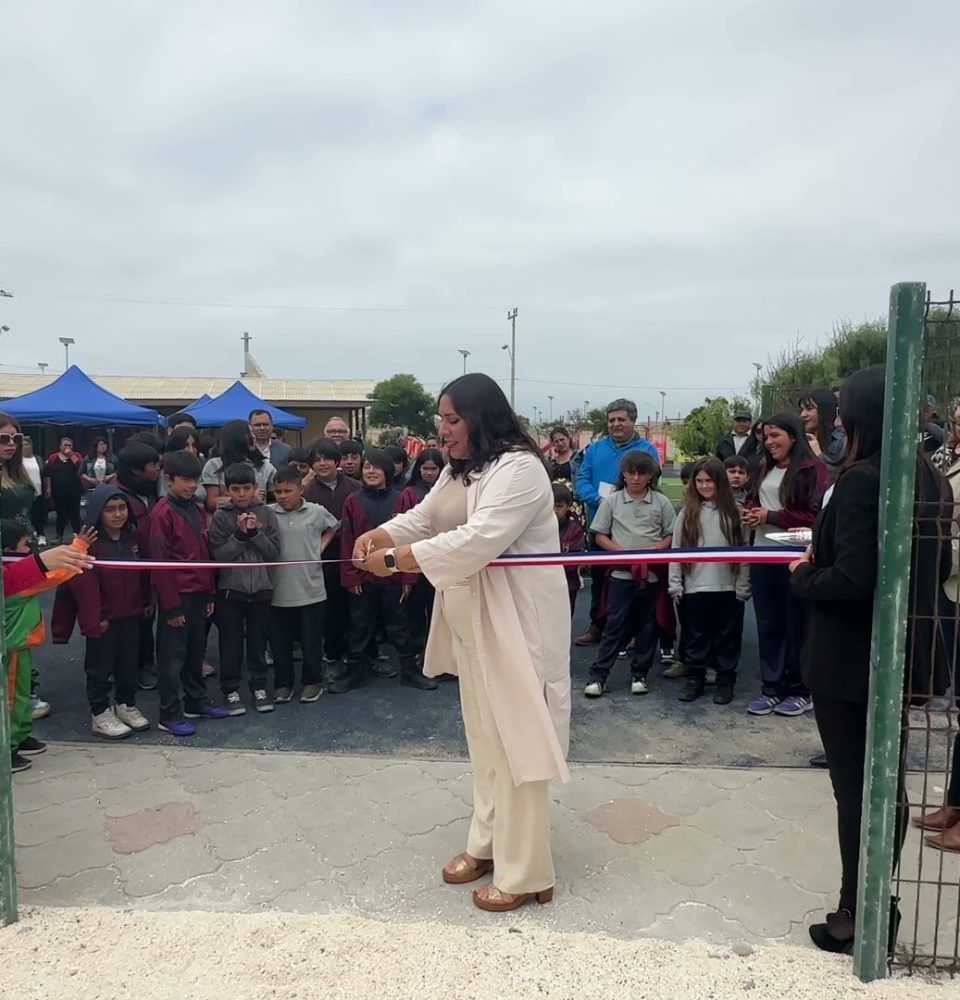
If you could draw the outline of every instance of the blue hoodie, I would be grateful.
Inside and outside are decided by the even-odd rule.
[[[642,437],[637,436],[622,445],[618,445],[609,437],[602,438],[589,445],[584,452],[582,461],[577,476],[575,486],[576,495],[587,504],[587,524],[592,523],[601,499],[599,488],[601,483],[615,484],[619,475],[621,460],[625,454],[640,450],[647,452],[659,464],[659,454],[654,444]]]

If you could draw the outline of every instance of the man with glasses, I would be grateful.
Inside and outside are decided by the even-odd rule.
[[[350,429],[346,422],[341,417],[331,417],[324,427],[323,436],[328,439],[340,444],[347,440],[350,436]]]
[[[256,446],[277,470],[287,464],[292,447],[279,439],[274,439],[274,426],[270,412],[255,409],[250,413],[248,420]]]

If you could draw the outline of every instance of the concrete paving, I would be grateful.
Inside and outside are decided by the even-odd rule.
[[[446,886],[439,877],[440,867],[464,846],[470,809],[470,776],[466,762],[128,745],[55,744],[15,781],[16,836],[21,905],[103,905],[161,910],[276,911],[316,914],[339,913],[399,922],[431,921],[468,926],[504,925],[638,937],[751,944],[772,940],[807,945],[806,924],[836,903],[838,872],[834,808],[826,773],[811,771],[604,765],[575,765],[571,783],[554,785],[554,846],[558,877],[557,896],[549,906],[528,906],[503,918],[474,909],[468,887]],[[954,953],[960,904],[955,888],[942,894],[939,947]],[[944,881],[959,882],[960,858],[925,852],[913,832],[905,856],[940,865]],[[934,909],[924,903],[916,929],[918,942],[932,944]],[[912,899],[904,897],[910,936],[914,934]]]

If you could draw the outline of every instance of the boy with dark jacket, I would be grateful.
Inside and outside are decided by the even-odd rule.
[[[194,499],[201,472],[200,462],[196,455],[183,450],[166,455],[164,473],[168,494],[159,500],[147,519],[148,552],[151,558],[180,564],[175,569],[165,568],[152,570],[151,579],[158,601],[158,683],[160,698],[160,729],[176,736],[191,736],[197,731],[190,719],[220,719],[228,716],[228,711],[208,702],[202,666],[206,637],[206,619],[214,611],[215,579],[213,569],[194,567],[189,564],[209,561],[207,513]],[[183,693],[183,711],[181,716],[181,685]]]
[[[586,551],[586,536],[581,525],[571,514],[574,498],[571,490],[561,483],[553,483],[554,511],[557,518],[560,537],[561,553]],[[575,565],[568,565],[564,567],[567,579],[572,617],[575,610],[576,595],[581,588],[580,568]]]
[[[381,624],[400,657],[402,684],[425,690],[436,689],[437,682],[423,675],[418,664],[417,651],[410,637],[403,605],[417,579],[417,574],[395,574],[387,578],[379,578],[347,561],[340,564],[342,586],[349,592],[350,625],[347,657],[339,670],[332,674],[326,689],[332,693],[343,693],[365,682],[364,663],[368,646],[374,637],[377,623]],[[365,453],[362,469],[363,488],[349,495],[343,505],[341,521],[341,553],[352,553],[355,538],[383,524],[402,510],[402,496],[392,484],[395,472],[392,458],[385,451],[371,450]],[[376,660],[370,666],[376,676],[389,678],[397,675],[390,663]]]
[[[76,620],[86,641],[84,664],[87,695],[92,718],[92,735],[103,739],[118,740],[149,728],[150,724],[136,706],[139,637],[142,620],[152,611],[149,573],[94,568],[59,586],[54,606],[53,633],[55,642],[68,642]],[[99,560],[135,561],[141,558],[136,538],[137,528],[131,517],[124,491],[114,484],[97,486],[89,496],[85,525],[97,533],[89,553]]]
[[[273,587],[270,571],[264,566],[243,567],[249,563],[275,562],[280,556],[280,539],[276,513],[256,498],[256,471],[248,463],[235,463],[224,469],[224,486],[228,499],[213,515],[210,523],[209,542],[214,561],[236,563],[236,568],[220,570],[216,604],[216,618],[219,636],[221,685],[227,710],[232,717],[246,713],[239,691],[246,638],[246,656],[250,689],[257,712],[273,711],[274,706],[267,694],[267,667],[265,658]]]

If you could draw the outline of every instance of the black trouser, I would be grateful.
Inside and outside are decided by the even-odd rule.
[[[45,535],[47,526],[48,513],[47,500],[45,496],[41,494],[35,498],[31,506],[30,517],[31,523],[37,535]]]
[[[154,628],[156,617],[153,613],[148,617],[142,619],[139,628],[138,655],[138,665],[141,669],[154,667],[156,662],[156,655],[157,641],[154,634]]]
[[[350,594],[341,584],[340,567],[324,565],[323,570],[326,593],[325,628],[324,640],[325,654],[328,659],[336,661],[346,656],[348,636],[350,628]],[[328,554],[326,558],[337,558]]]
[[[601,603],[604,587],[609,570],[608,566],[594,565],[590,568],[591,585],[590,589],[591,593],[590,616],[591,624],[601,629],[605,626],[605,618],[599,615],[599,608]],[[591,532],[588,536],[589,552],[604,552],[597,543],[595,534]]]
[[[435,589],[426,578],[421,576],[413,588],[404,606],[406,610],[410,639],[416,651],[422,651],[425,645],[433,609],[435,594]]]
[[[270,605],[268,600],[232,596],[235,592],[221,592],[216,597],[216,618],[219,640],[221,690],[225,695],[239,690],[242,677],[244,658],[246,661],[250,691],[263,690],[267,685],[267,671],[265,656],[270,620]]]
[[[159,711],[161,721],[176,718],[181,710],[180,694],[182,685],[184,707],[188,712],[200,711],[206,700],[206,686],[202,671],[206,632],[206,607],[214,600],[211,594],[180,594],[181,612],[187,621],[180,627],[173,627],[168,624],[169,613],[158,610],[157,632]]]
[[[303,685],[321,685],[323,676],[325,602],[319,602],[296,607],[270,607],[269,633],[273,662],[275,688],[293,688],[295,684],[295,670],[293,654],[294,641],[300,640],[302,650],[301,676]]]
[[[68,522],[71,526],[74,534],[78,533],[81,527],[80,508],[81,495],[74,496],[54,496],[54,502],[56,513],[56,531],[58,538],[63,539],[64,530]]]
[[[362,662],[365,658],[368,645],[375,634],[378,622],[384,628],[388,639],[398,652],[404,669],[409,669],[415,665],[415,648],[411,642],[404,608],[400,603],[401,588],[396,582],[363,582],[361,595],[350,594],[350,626],[347,658],[352,663]]]
[[[99,715],[111,705],[111,694],[115,692],[115,703],[134,706],[138,683],[138,667],[137,660],[140,620],[139,616],[109,621],[106,631],[99,637],[87,637],[84,661],[87,696],[92,715]]]
[[[792,695],[808,695],[807,690],[802,680],[800,668],[805,626],[804,603],[792,594],[788,567],[784,565],[753,564],[750,569],[751,582],[757,626],[762,688],[763,694],[777,699]]]
[[[631,664],[631,676],[636,679],[646,678],[652,666],[658,643],[658,631],[656,619],[656,606],[657,586],[653,583],[639,582],[632,579],[623,580],[611,576],[609,580],[606,622],[594,665],[590,669],[591,678],[604,683],[620,651],[633,636],[634,642]]]
[[[848,702],[815,693],[813,699],[816,720],[825,752],[837,807],[838,833],[842,872],[839,907],[855,914],[861,837],[861,822],[864,787],[865,754],[867,743],[867,707],[865,703]],[[894,869],[898,863],[907,829],[908,805],[904,783],[906,740],[902,738],[897,795],[899,806],[896,813]]]
[[[570,608],[571,620],[573,617],[575,612],[578,590],[570,590],[569,593],[570,604]]]
[[[744,616],[744,604],[731,592],[696,593],[683,596],[679,604],[684,613],[682,639],[684,662],[690,675],[697,679],[704,679],[707,668],[716,669],[718,684],[735,685],[740,657]]]

